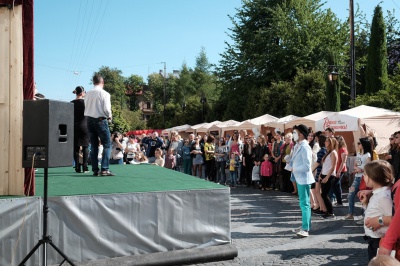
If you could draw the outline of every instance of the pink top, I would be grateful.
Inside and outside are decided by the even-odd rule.
[[[272,163],[268,160],[267,161],[263,161],[261,164],[260,169],[260,174],[261,176],[265,176],[269,177],[272,176],[273,172],[273,167]]]
[[[231,145],[231,152],[230,150],[231,154],[233,152],[239,154],[240,154],[239,147],[238,143],[233,141]]]

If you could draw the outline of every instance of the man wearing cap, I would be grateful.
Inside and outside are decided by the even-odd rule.
[[[104,79],[99,75],[93,75],[93,82],[94,86],[92,90],[88,91],[85,98],[85,116],[87,116],[87,121],[91,145],[91,159],[93,175],[96,176],[114,176],[114,174],[109,171],[109,162],[111,151],[111,145],[110,132],[108,122],[112,118],[111,107],[110,94],[103,89],[104,85]],[[101,163],[101,172],[98,163],[98,152],[99,138],[103,147],[103,151]]]
[[[292,172],[292,177],[294,177],[297,184],[299,198],[299,202],[302,214],[302,225],[300,229],[296,234],[300,237],[308,237],[311,226],[311,218],[310,195],[311,184],[315,182],[312,172],[311,168],[312,160],[312,153],[311,148],[307,142],[307,138],[309,130],[305,125],[301,124],[293,128],[293,140],[297,143],[294,152],[290,161],[290,164]]]
[[[84,100],[85,92],[83,86],[79,86],[72,92],[77,95],[75,100],[71,101],[74,105],[74,151],[75,171],[78,173],[84,172],[88,172],[88,155],[89,135],[87,127],[87,120],[84,115],[85,107]],[[82,152],[82,164],[80,164],[79,155],[81,148]]]

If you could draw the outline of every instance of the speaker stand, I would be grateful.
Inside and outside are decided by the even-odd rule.
[[[21,262],[18,266],[22,266],[25,265],[26,261],[31,257],[40,246],[43,245],[43,266],[47,266],[47,244],[48,244],[56,250],[64,259],[60,264],[61,266],[66,260],[70,265],[75,266],[75,264],[56,246],[52,241],[51,235],[47,235],[47,226],[48,204],[47,205],[48,201],[47,202],[48,194],[48,168],[44,168],[44,192],[43,215],[43,238],[39,240],[37,244],[35,246]]]

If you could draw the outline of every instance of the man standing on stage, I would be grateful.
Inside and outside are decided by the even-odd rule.
[[[111,142],[108,121],[111,121],[112,116],[111,107],[110,94],[103,89],[104,85],[104,79],[99,75],[93,75],[93,81],[94,87],[86,93],[85,100],[85,116],[87,116],[88,131],[89,131],[91,146],[91,159],[93,175],[96,176],[113,176],[116,175],[109,171],[109,162],[111,151]],[[98,158],[98,154],[99,138],[103,147],[103,151],[101,163],[101,171],[99,171]]]

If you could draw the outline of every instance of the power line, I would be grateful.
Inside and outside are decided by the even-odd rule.
[[[400,8],[394,0],[392,0],[392,1],[399,10],[400,10]]]

